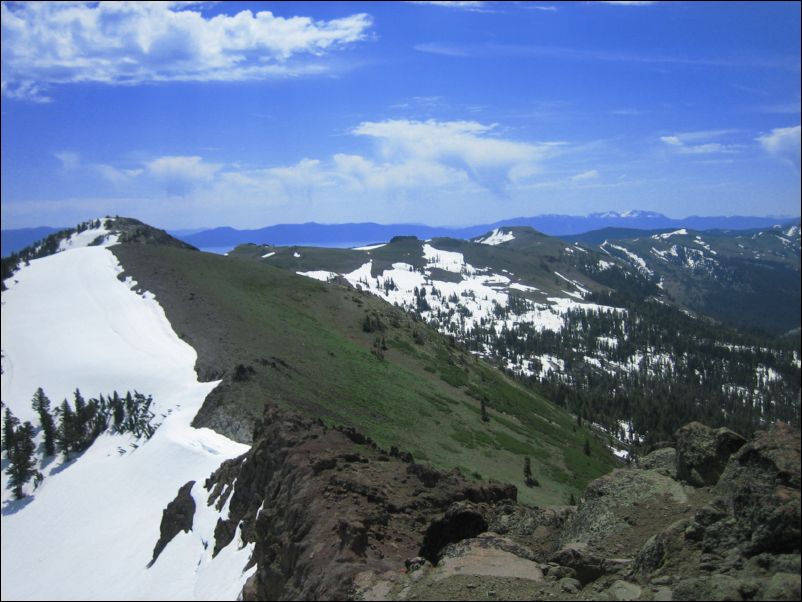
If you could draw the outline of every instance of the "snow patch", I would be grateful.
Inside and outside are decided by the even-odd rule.
[[[495,246],[516,239],[511,231],[504,232],[503,230],[496,228],[486,237],[477,239],[475,242],[482,244]]]
[[[652,239],[659,240],[659,239],[666,240],[673,236],[679,236],[688,235],[687,230],[683,228],[672,232],[666,233],[658,234],[651,236]]]
[[[249,449],[208,429],[189,426],[204,400],[218,382],[199,383],[194,367],[198,354],[177,336],[153,295],[135,293],[133,279],[118,280],[121,269],[114,255],[104,247],[78,246],[93,235],[73,239],[67,251],[32,261],[15,273],[16,285],[2,294],[3,399],[21,420],[35,420],[30,402],[35,388],[42,386],[55,407],[78,386],[86,398],[134,389],[153,395],[153,411],[162,423],[150,440],[136,440],[130,435],[102,434],[84,454],[65,466],[59,458],[40,468],[46,477],[24,508],[9,500],[7,476],[3,473],[2,564],[2,599],[175,599],[236,598],[248,574],[243,573],[251,549],[233,544],[212,560],[214,526],[219,515],[207,506],[201,483],[226,459],[236,457]],[[162,511],[184,483],[194,479],[193,495],[198,502],[193,532],[177,535],[150,569],[146,568],[158,537]]]

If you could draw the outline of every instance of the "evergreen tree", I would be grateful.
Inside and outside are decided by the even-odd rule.
[[[487,413],[486,404],[486,399],[484,396],[481,401],[481,420],[485,422],[489,422],[489,417]]]
[[[529,456],[525,456],[524,461],[524,465],[523,469],[524,477],[525,484],[530,487],[539,486],[539,481],[533,477],[531,466],[531,461]]]
[[[9,477],[9,483],[12,488],[16,499],[24,498],[23,486],[38,473],[34,457],[35,445],[33,440],[34,430],[30,422],[26,422],[21,426],[16,428],[13,437],[13,444],[8,454],[9,464],[6,473]]]
[[[125,411],[122,400],[120,398],[116,390],[113,393],[110,403],[111,407],[113,423],[113,432],[118,433],[123,432],[125,415]]]
[[[67,400],[65,398],[59,409],[59,422],[57,432],[57,446],[59,451],[64,454],[65,460],[69,460],[70,452],[75,449],[78,439],[78,435],[76,427],[76,420],[75,415]]]
[[[32,401],[33,409],[38,413],[43,432],[44,438],[45,455],[52,457],[55,453],[56,428],[54,419],[50,412],[50,400],[45,394],[41,386],[35,393]]]
[[[3,434],[2,449],[6,451],[10,457],[14,444],[16,429],[19,424],[19,420],[12,414],[9,408],[6,408],[3,426]]]
[[[589,441],[586,437],[583,448],[585,455],[590,456],[591,454],[591,450]]]

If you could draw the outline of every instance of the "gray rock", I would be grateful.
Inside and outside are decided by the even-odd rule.
[[[594,581],[606,573],[605,564],[605,559],[590,552],[586,544],[574,543],[565,546],[552,555],[550,560],[557,563],[563,567],[567,567],[573,570],[576,578],[583,584]]]
[[[672,447],[665,447],[652,452],[640,459],[638,464],[639,468],[646,470],[656,470],[673,478],[676,478],[676,449]]]
[[[734,518],[734,523],[729,530],[709,530],[706,534],[706,545],[715,546],[720,544],[719,540],[734,537],[743,542],[744,551],[749,555],[765,552],[776,554],[787,553],[799,553],[800,549],[800,449],[799,432],[784,424],[778,423],[769,430],[756,433],[755,438],[734,454],[715,488],[715,492],[721,496],[721,503]]]
[[[745,439],[733,431],[723,427],[715,430],[698,422],[692,422],[680,428],[675,434],[677,442],[676,453],[676,468],[677,478],[697,487],[716,484],[724,470],[731,455],[739,449],[746,443]]]
[[[777,573],[770,578],[760,595],[760,599],[771,600],[798,600],[802,599],[802,589],[800,583],[800,575],[788,573]]]
[[[652,600],[662,602],[669,602],[673,600],[673,592],[670,588],[666,587],[657,587],[653,594]]]
[[[582,585],[577,579],[567,577],[560,580],[560,585],[563,591],[573,594],[578,593],[582,589]]]
[[[651,537],[643,546],[636,556],[634,562],[634,569],[637,574],[650,574],[662,567],[667,557],[673,552],[680,550],[685,546],[686,530],[690,523],[690,519],[680,519],[659,533]]]
[[[635,584],[621,580],[616,580],[608,589],[608,595],[614,600],[624,601],[637,600],[641,595],[641,587]]]
[[[665,525],[655,524],[655,530],[668,525],[689,502],[684,486],[675,480],[656,471],[646,470],[618,469],[588,484],[582,502],[575,513],[566,523],[560,534],[560,544],[585,543],[598,550],[604,550],[604,556],[616,556],[621,554],[609,543],[626,532],[630,534],[630,543],[635,537],[643,539],[633,544],[639,547],[649,536],[634,525],[640,519],[647,519],[652,523],[654,516],[644,509],[650,504],[658,503],[670,511],[664,513]],[[630,514],[634,520],[624,520]]]
[[[706,577],[691,578],[680,581],[674,588],[673,599],[680,601],[698,601],[702,600],[715,601],[738,601],[743,600],[741,589],[742,583],[734,577],[718,574],[713,574]]]

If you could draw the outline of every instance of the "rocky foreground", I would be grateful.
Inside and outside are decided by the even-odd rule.
[[[747,441],[728,429],[714,430],[696,422],[679,429],[674,439],[642,459],[637,468],[620,468],[590,484],[577,506],[530,508],[517,504],[515,486],[469,481],[456,472],[444,473],[415,463],[407,453],[383,450],[354,430],[326,428],[321,422],[270,407],[255,430],[254,445],[247,454],[223,464],[206,482],[210,504],[229,507],[228,520],[217,523],[215,553],[232,542],[239,527],[245,541],[256,544],[250,563],[257,567],[241,594],[245,600],[288,599],[460,599],[671,600],[800,600],[800,433],[780,423]],[[180,494],[164,512],[159,552],[180,529],[190,529],[194,504]]]

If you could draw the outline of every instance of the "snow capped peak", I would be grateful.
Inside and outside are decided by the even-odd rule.
[[[635,210],[628,210],[621,213],[614,211],[610,211],[598,213],[593,213],[588,216],[592,218],[607,219],[630,218],[628,219],[641,218],[646,218],[650,219],[661,218],[666,218],[663,214],[651,211]]]
[[[658,212],[649,211],[635,210],[628,210],[621,214],[621,217],[628,218],[661,218],[666,217]]]
[[[495,246],[515,239],[514,234],[510,231],[505,232],[499,228],[495,228],[490,234],[476,240],[474,241],[480,244]]]

